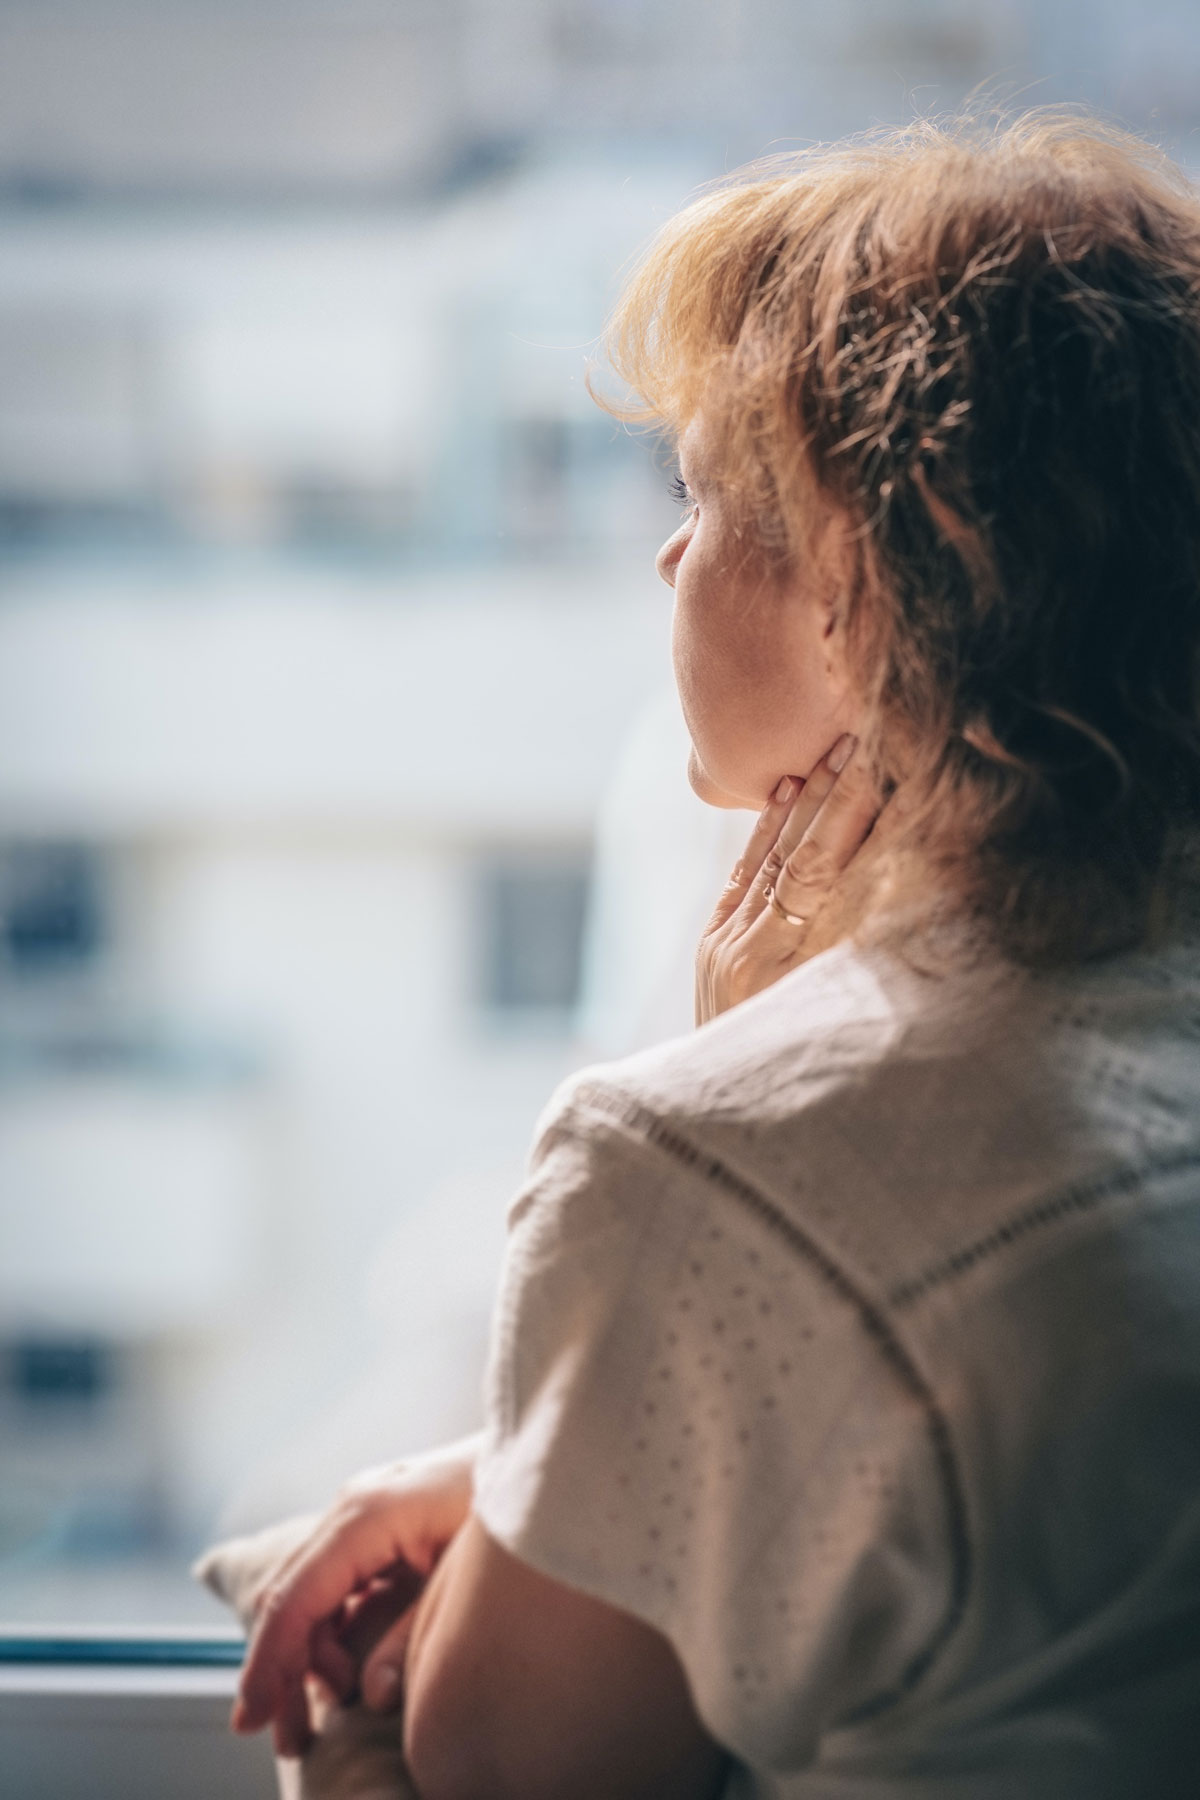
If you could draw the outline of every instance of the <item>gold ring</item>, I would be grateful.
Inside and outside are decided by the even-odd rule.
[[[804,927],[809,922],[807,918],[792,914],[786,911],[779,902],[775,892],[775,885],[771,882],[765,890],[765,898],[767,903],[785,922],[794,927]]]

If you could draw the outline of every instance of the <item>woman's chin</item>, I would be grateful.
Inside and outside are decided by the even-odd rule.
[[[690,751],[688,762],[688,780],[693,790],[700,799],[710,806],[730,810],[758,810],[764,802],[751,798],[737,795],[723,788],[712,778],[704,767],[693,747]]]

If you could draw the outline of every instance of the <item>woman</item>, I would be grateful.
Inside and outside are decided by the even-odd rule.
[[[273,1582],[251,1646],[234,1723],[303,1747],[307,1670],[383,1709],[403,1701],[405,1745],[419,1792],[439,1796],[1012,1796],[1165,1796],[1195,1792],[1193,1724],[1200,1660],[1200,948],[1189,847],[1200,807],[1200,207],[1181,177],[1143,145],[1079,119],[1036,115],[997,130],[919,126],[890,140],[823,152],[720,189],[668,226],[633,279],[612,331],[613,362],[679,445],[686,517],[658,560],[675,593],[674,660],[702,798],[765,810],[700,947],[696,1034],[573,1078],[549,1104],[512,1220],[483,1440],[358,1479]],[[364,1655],[364,1603],[407,1607]]]

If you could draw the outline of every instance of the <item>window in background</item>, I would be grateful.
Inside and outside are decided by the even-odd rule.
[[[838,9],[763,0],[706,10],[636,0],[464,0],[463,6],[137,7],[129,0],[0,7],[0,1289],[0,1620],[219,1620],[185,1572],[204,1540],[322,1502],[348,1471],[474,1422],[495,1254],[535,1117],[575,1052],[581,940],[596,816],[634,719],[668,681],[667,602],[651,557],[676,518],[647,445],[590,405],[583,377],[622,267],[691,190],[749,156],[946,106],[997,75],[1037,100],[1092,99],[1136,123],[1157,109],[1185,150],[1198,118],[1200,25],[1174,1],[868,0]],[[660,937],[695,909],[668,903],[667,882],[709,881],[706,842],[692,854],[671,809],[692,807],[671,733],[662,734]],[[631,900],[597,967],[674,965]],[[629,1009],[614,1008],[602,1044],[618,1055]]]
[[[4,975],[29,978],[77,969],[93,961],[103,945],[102,877],[97,854],[88,847],[72,843],[35,842],[0,845],[0,980]]]
[[[128,1558],[147,1559],[169,1542],[169,1519],[156,1442],[153,1397],[144,1351],[113,1336],[42,1329],[0,1344],[0,1440],[3,1444],[5,1479],[0,1497],[0,1528],[11,1546],[23,1542],[27,1550],[52,1543],[63,1578],[72,1564],[108,1568]]]
[[[486,855],[476,867],[479,934],[478,994],[483,1009],[496,1021],[570,1024],[579,998],[583,936],[591,866],[586,852],[528,852],[522,855],[511,851]]]
[[[157,404],[155,345],[142,316],[114,308],[102,293],[89,299],[68,291],[37,307],[0,299],[0,547],[20,548],[73,539],[124,541],[157,528]]]

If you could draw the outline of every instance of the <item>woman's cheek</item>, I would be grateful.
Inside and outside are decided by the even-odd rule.
[[[708,804],[721,808],[756,808],[760,803],[751,789],[756,784],[748,769],[755,758],[746,756],[746,719],[739,717],[740,672],[731,647],[723,647],[714,635],[699,631],[686,587],[682,594],[677,586],[672,629],[672,654],[675,679],[683,716],[692,741],[687,775],[694,792]]]
[[[677,586],[671,624],[671,655],[674,678],[685,720],[693,734],[696,727],[696,685],[693,678],[692,659],[692,646],[686,617]]]

